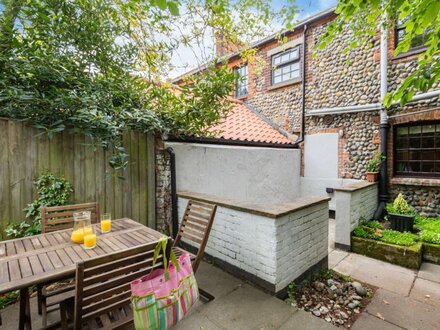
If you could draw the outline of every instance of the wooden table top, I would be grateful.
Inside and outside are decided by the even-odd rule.
[[[112,221],[112,232],[102,234],[98,224],[95,225],[97,237],[96,247],[92,249],[85,249],[83,245],[71,242],[70,237],[72,229],[57,231],[23,238],[4,241],[0,241],[0,294],[24,288],[69,276],[75,276],[76,262],[120,251],[155,241],[164,235],[131,219],[124,218]]]

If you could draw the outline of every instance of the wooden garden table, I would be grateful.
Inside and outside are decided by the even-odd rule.
[[[0,241],[0,295],[14,290],[20,290],[20,308],[19,329],[31,328],[29,297],[28,288],[37,284],[42,284],[75,276],[76,262],[124,250],[147,243],[156,241],[164,235],[135,221],[127,218],[112,220],[112,231],[103,235],[100,231],[99,224],[96,224],[97,243],[95,249],[84,249],[83,244],[74,244],[70,239],[71,229],[52,232],[23,238],[4,241]]]

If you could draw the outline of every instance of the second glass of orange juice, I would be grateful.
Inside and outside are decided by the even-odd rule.
[[[84,227],[84,248],[89,249],[91,249],[95,247],[96,245],[96,234],[95,234],[93,226],[86,226],[88,227]]]
[[[105,214],[101,214],[100,225],[101,223],[101,231],[102,233],[106,233],[111,231],[111,214],[109,213],[103,213]]]

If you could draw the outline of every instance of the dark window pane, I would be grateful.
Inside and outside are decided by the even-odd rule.
[[[398,162],[396,165],[396,171],[399,172],[407,172],[408,170],[408,166],[406,162]]]
[[[409,147],[412,148],[420,148],[420,138],[410,138],[409,141]]]
[[[422,140],[422,148],[434,148],[435,146],[435,138],[433,137],[423,137]]]
[[[421,126],[410,126],[409,129],[409,134],[412,135],[419,135],[421,132]]]
[[[403,160],[408,160],[408,152],[406,151],[398,151],[396,154],[396,160],[400,161]]]
[[[422,129],[423,135],[435,135],[433,134],[435,131],[435,126],[437,125],[432,124],[430,125],[426,125],[422,126]]]
[[[410,162],[412,163],[408,163],[408,167],[407,171],[412,172],[420,172],[420,163],[418,162]]]
[[[396,143],[396,148],[400,149],[401,148],[408,148],[408,140],[405,136],[405,138],[399,138],[398,136]]]
[[[435,160],[435,154],[434,150],[430,151],[422,151],[421,154],[422,160]]]
[[[396,133],[397,131],[397,136],[404,136],[408,135],[408,127],[397,127]]]
[[[415,151],[411,150],[410,152],[409,150],[409,160],[421,160],[421,152],[419,150]]]
[[[435,163],[433,162],[423,162],[422,165],[422,170],[420,171],[425,172],[434,172],[435,168]]]

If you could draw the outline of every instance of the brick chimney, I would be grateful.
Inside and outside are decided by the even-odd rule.
[[[238,45],[235,43],[227,39],[222,32],[216,32],[215,35],[215,47],[216,55],[217,57],[221,57],[235,52],[239,50],[240,49],[240,45]]]

